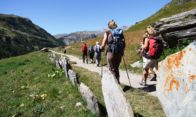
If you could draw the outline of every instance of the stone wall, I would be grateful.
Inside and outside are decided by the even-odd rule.
[[[71,69],[71,65],[69,63],[69,58],[67,58],[65,54],[60,53],[50,50],[51,54],[49,55],[51,62],[55,65],[56,65],[57,68],[62,68],[64,70],[65,74],[65,76],[69,79],[73,86],[76,86],[79,90],[83,98],[87,105],[87,108],[94,114],[98,116],[101,116],[102,114],[100,110],[101,109],[99,105],[99,101],[98,100],[91,90],[90,90],[88,86],[87,87],[84,83],[80,83],[79,78],[78,76],[77,78],[76,72],[75,72]]]
[[[187,47],[183,50],[177,53],[167,57],[166,59],[159,64],[159,70],[157,86],[157,91],[158,97],[161,102],[167,117],[195,117],[196,115],[196,63],[196,41],[192,43]]]
[[[107,70],[105,70],[103,75],[102,82],[102,90],[107,111],[109,117],[134,117],[133,111],[128,101],[127,101],[121,88],[117,83],[115,80],[113,75]],[[87,105],[87,108],[93,113],[97,115],[98,116],[105,116],[106,114],[105,110],[103,110],[103,106],[101,105],[100,104],[97,98],[90,89],[90,88],[83,83],[80,83],[79,79],[76,74],[71,68],[71,66],[69,63],[68,59],[64,54],[58,53],[54,51],[50,51],[51,53],[49,57],[50,57],[52,63],[56,65],[56,67],[61,68],[65,71],[65,74],[72,84],[78,88],[81,94]]]

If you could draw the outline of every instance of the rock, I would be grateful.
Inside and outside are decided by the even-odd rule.
[[[50,56],[49,54],[50,61],[51,59],[52,64],[56,64],[56,54],[54,52],[51,52]]]
[[[60,67],[63,68],[63,69],[65,73],[65,75],[68,79],[68,71],[70,68],[69,69],[68,61],[66,57],[61,57],[59,60]]]
[[[192,28],[183,30],[179,30],[171,32],[169,32],[165,34],[164,35],[165,38],[164,38],[168,43],[169,40],[168,39],[178,40],[182,38],[186,38],[193,37],[195,36],[196,38],[196,27]]]
[[[60,64],[58,60],[56,60],[55,63],[56,63],[56,67],[59,68],[60,68]]]
[[[138,68],[142,68],[142,62],[140,61],[138,61],[136,62],[132,64],[131,65],[130,63],[131,67],[136,68],[134,67]]]
[[[164,110],[166,114],[166,116],[171,117],[195,117],[196,113],[196,64],[195,59],[196,61],[196,41],[192,43],[187,47],[183,50],[175,54],[169,56],[159,64],[159,68],[157,82],[157,93],[158,97],[162,104]]]
[[[22,105],[21,103],[19,107],[24,107],[25,106],[23,102]]]
[[[77,86],[79,84],[79,80],[77,76],[76,75],[76,74],[73,70],[69,69],[68,72],[68,77],[74,86]]]
[[[179,39],[188,39],[192,37],[196,37],[196,9],[195,9],[175,15],[174,15],[170,17],[161,19],[153,25],[157,31],[161,34],[165,42],[167,42],[170,47],[176,46],[176,43],[177,45]]]
[[[87,104],[87,108],[93,113],[99,116],[101,115],[100,112],[100,111],[97,98],[96,97],[93,93],[89,88],[89,86],[88,88],[85,84],[81,83],[79,87],[79,90],[83,98]]]
[[[43,48],[39,51],[44,52],[49,52],[49,49],[47,48]]]
[[[47,96],[47,94],[41,94],[40,96],[43,101]]]
[[[82,107],[83,106],[81,102],[77,102],[75,105],[76,108]]]
[[[126,99],[124,95],[122,90],[115,80],[113,75],[108,71],[104,71],[102,81],[102,90],[106,107],[107,111],[109,117],[134,117],[132,108],[131,107],[129,103]]]

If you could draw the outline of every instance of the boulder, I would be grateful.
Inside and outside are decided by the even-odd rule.
[[[65,57],[61,57],[60,61],[60,65],[61,64],[63,69],[65,73],[65,75],[68,79],[68,73],[69,67],[68,69],[69,64],[68,66],[68,61]]]
[[[39,51],[44,52],[49,52],[49,49],[47,48],[43,48]]]
[[[132,108],[131,107],[128,101],[127,101],[121,88],[117,83],[117,81],[115,80],[113,75],[108,71],[104,71],[102,81],[102,90],[106,107],[107,111],[109,117],[134,117]]]
[[[90,87],[88,87],[83,83],[82,82],[79,86],[79,90],[83,98],[87,104],[87,107],[90,111],[91,109],[91,112],[99,116],[100,116],[100,111],[98,101],[96,97],[93,93],[89,88]]]
[[[51,52],[49,56],[50,59],[53,65],[54,63],[56,66],[56,54],[52,52]]]
[[[175,54],[169,56],[159,64],[158,78],[157,85],[157,93],[158,97],[162,104],[162,105],[167,117],[195,117],[196,113],[196,64],[195,59],[196,61],[196,41],[192,43],[187,47],[183,50]]]
[[[79,80],[76,74],[73,70],[69,69],[68,72],[68,77],[73,85],[76,86],[79,84]]]
[[[196,37],[196,9],[194,9],[192,10],[174,15],[170,17],[161,19],[157,22],[155,22],[153,26],[154,26],[157,31],[161,34],[165,42],[167,42],[170,47],[175,46],[178,42],[179,39],[196,39],[190,37]]]

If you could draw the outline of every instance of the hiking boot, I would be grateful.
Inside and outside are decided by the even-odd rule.
[[[146,86],[148,85],[144,82],[141,82],[140,85],[142,86]]]
[[[155,74],[154,73],[154,77],[149,81],[157,81],[156,77],[158,76]]]

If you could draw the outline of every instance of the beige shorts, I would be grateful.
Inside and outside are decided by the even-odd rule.
[[[148,69],[155,70],[153,69],[158,70],[158,61],[155,59],[148,59],[144,57],[143,58],[143,69]]]

